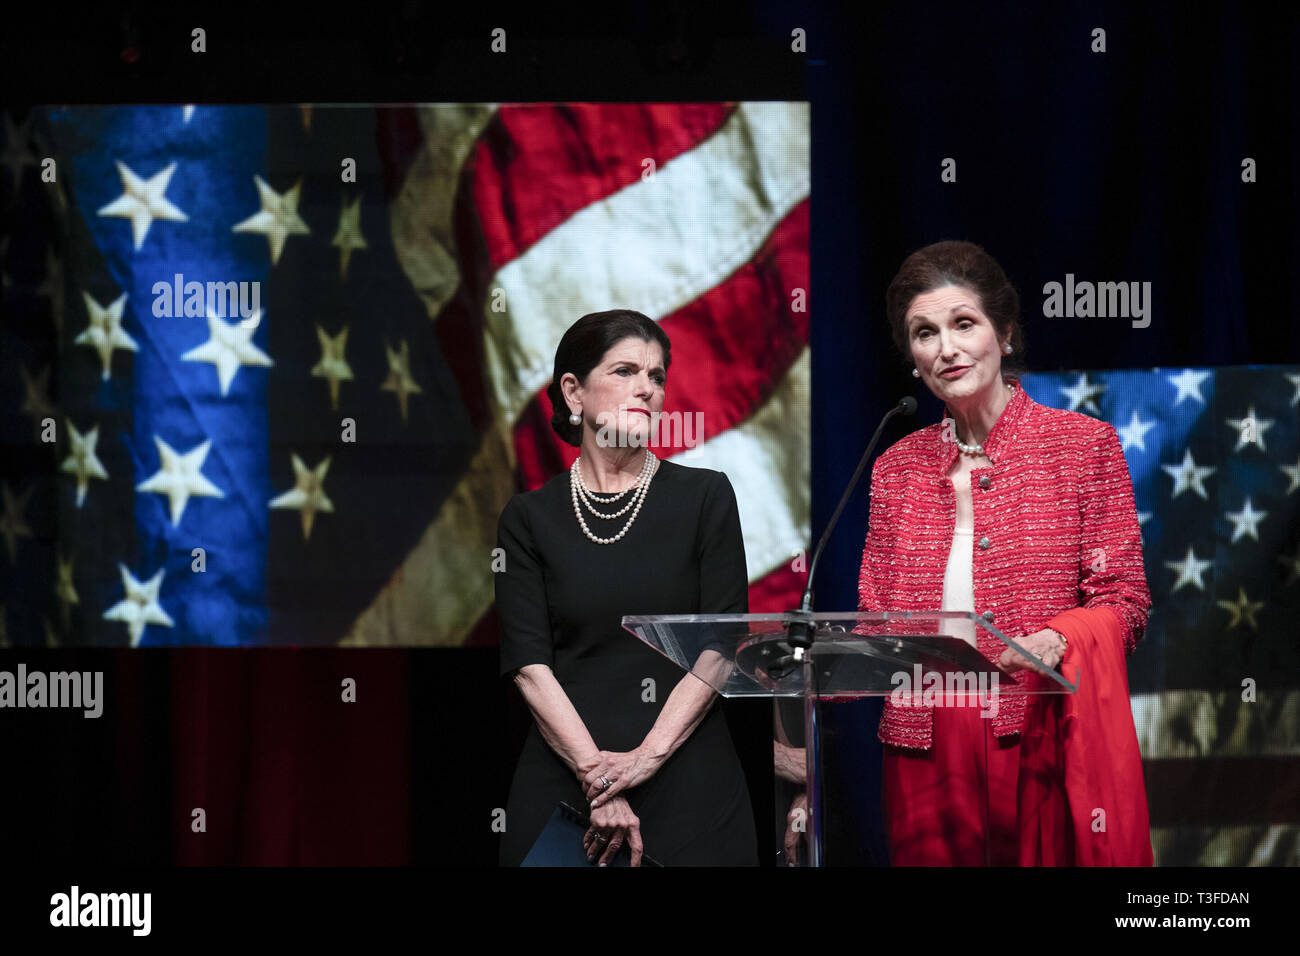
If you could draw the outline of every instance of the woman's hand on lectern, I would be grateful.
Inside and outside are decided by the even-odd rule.
[[[1017,639],[1017,643],[1044,662],[1050,668],[1057,667],[1063,656],[1065,646],[1060,635],[1054,630],[1044,628],[1023,638]],[[1008,673],[1029,667],[1029,661],[1011,648],[1006,648],[999,659],[997,665],[1001,670]]]

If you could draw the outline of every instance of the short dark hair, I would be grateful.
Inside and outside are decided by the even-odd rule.
[[[894,342],[905,359],[911,363],[906,326],[907,310],[916,297],[949,285],[964,287],[977,295],[983,312],[990,318],[1000,340],[1006,339],[1013,349],[1011,355],[1002,355],[1002,368],[1005,373],[1017,374],[1025,370],[1023,334],[1021,330],[1019,296],[996,260],[980,246],[967,241],[946,240],[931,244],[908,255],[886,291],[886,310]]]
[[[560,379],[570,372],[584,385],[589,374],[615,344],[630,337],[660,344],[663,355],[663,366],[666,373],[671,361],[669,337],[658,323],[641,313],[633,310],[615,309],[583,315],[563,334],[555,355],[553,378],[546,391],[553,407],[551,427],[563,441],[575,447],[581,444],[582,426],[570,424],[570,412],[560,386]]]

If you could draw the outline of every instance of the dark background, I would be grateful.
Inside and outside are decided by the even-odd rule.
[[[1296,231],[1300,16],[1278,5],[1052,4],[755,5],[741,9],[663,5],[522,13],[411,4],[367,4],[355,21],[317,9],[245,17],[211,8],[157,13],[139,4],[42,8],[8,24],[0,41],[4,105],[19,120],[31,105],[70,102],[235,102],[810,99],[813,125],[813,536],[817,539],[881,414],[916,386],[890,341],[883,313],[884,289],[907,252],[941,238],[970,238],[995,253],[1033,312],[1043,282],[1075,276],[1153,281],[1156,317],[1146,330],[1121,322],[1025,322],[1026,359],[1031,370],[1300,362],[1300,328],[1292,301],[1299,260]],[[393,863],[494,865],[491,809],[502,806],[527,717],[516,694],[499,682],[494,650],[296,651],[183,649],[138,651],[0,651],[0,668],[105,670],[106,717],[94,722],[67,713],[7,711],[0,721],[0,811],[7,855],[53,863]],[[867,502],[865,488],[852,499],[818,574],[818,608],[854,609]],[[765,744],[770,710],[754,701],[730,708],[760,815],[772,810]],[[871,792],[875,722],[867,712],[857,723],[864,764],[841,770]],[[937,420],[939,407],[925,395],[915,420],[887,429],[880,451],[908,429]],[[208,833],[191,834],[188,819],[201,791],[210,804]],[[338,719],[339,679],[357,678],[359,701]],[[509,30],[510,56],[491,57],[486,38],[495,25]],[[187,52],[191,26],[207,28],[209,53],[199,62]],[[878,842],[878,822],[865,813],[845,839]],[[790,53],[790,29],[807,30],[808,54]],[[1242,157],[1258,160],[1258,183],[1241,183]],[[942,158],[958,160],[958,182],[939,181]],[[1090,53],[1092,28],[1107,30],[1107,53]],[[1153,826],[1168,808],[1152,805]]]

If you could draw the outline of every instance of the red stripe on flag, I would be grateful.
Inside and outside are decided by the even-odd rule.
[[[792,290],[809,288],[809,201],[804,199],[783,218],[753,258],[727,280],[660,321],[673,346],[664,409],[665,414],[701,415],[702,431],[690,430],[698,444],[744,422],[762,405],[808,341],[809,312],[792,310]],[[514,439],[523,489],[533,490],[571,464],[579,451],[561,441],[550,427],[551,405],[544,389],[532,399],[515,426]],[[685,448],[652,446],[661,457],[670,457]]]
[[[791,569],[791,564],[788,562],[749,585],[749,613],[779,613],[788,611],[798,606],[807,581],[807,571],[797,572]],[[795,558],[791,554],[790,562]]]
[[[496,269],[516,258],[545,235],[580,210],[641,179],[644,159],[652,159],[657,168],[700,144],[720,127],[734,107],[716,103],[657,104],[587,104],[503,106],[485,130],[469,162],[473,192],[489,260]]]
[[[578,449],[562,441],[550,426],[553,405],[543,391],[527,405],[513,431],[518,471],[518,487],[524,490],[533,490],[542,486],[550,478],[566,470],[578,456]]]
[[[702,415],[704,441],[745,421],[764,403],[809,340],[807,293],[809,281],[809,200],[803,200],[781,220],[753,258],[728,279],[664,319],[661,324],[672,342],[672,361],[668,376],[664,412]],[[803,311],[793,311],[793,290],[803,289]],[[664,454],[671,455],[683,449],[664,448]]]

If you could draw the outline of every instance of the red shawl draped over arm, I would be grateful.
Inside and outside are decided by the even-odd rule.
[[[1060,668],[1071,681],[1078,672],[1077,694],[1035,694],[1029,697],[1022,734],[1018,794],[1021,864],[1150,866],[1153,862],[1142,764],[1130,703],[1125,659],[1143,635],[1151,602],[1142,559],[1141,540],[1128,468],[1114,426],[1104,425],[1087,457],[1081,487],[1080,592],[1085,606],[1059,613],[1043,625],[1064,635],[1069,645]]]
[[[1022,738],[1017,804],[1020,835],[1020,864],[1025,866],[1082,865],[1115,866],[1151,866],[1153,861],[1142,764],[1131,709],[1119,622],[1109,610],[1072,609],[1056,617],[1051,627],[1065,636],[1069,645],[1061,668],[1068,677],[1080,670],[1077,694],[1037,694],[1030,696]]]

